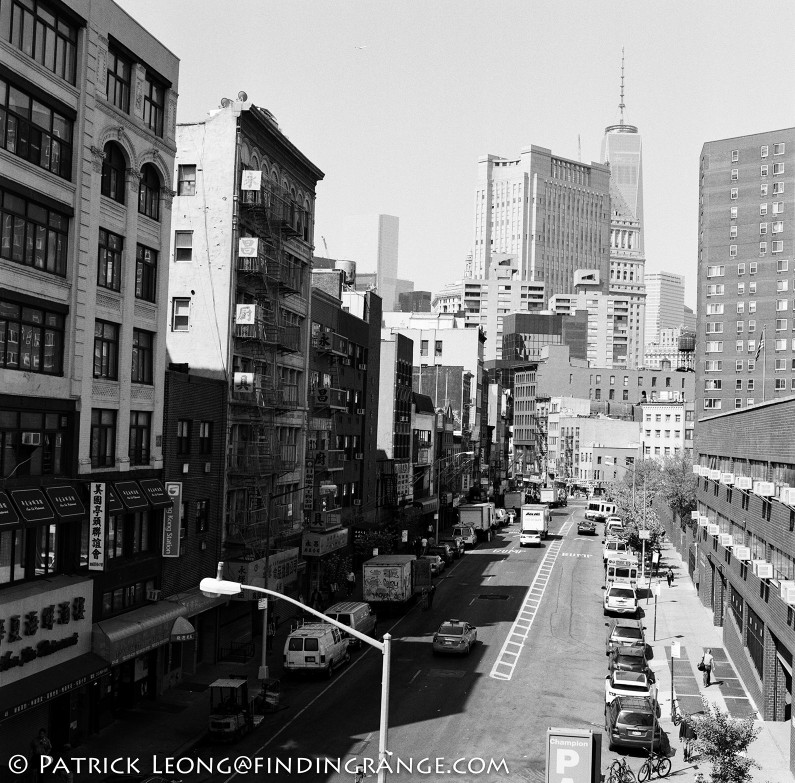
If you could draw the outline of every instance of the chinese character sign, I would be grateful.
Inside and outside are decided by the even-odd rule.
[[[244,304],[236,304],[236,317],[235,321],[237,325],[252,325],[255,323],[256,305],[252,304]]]
[[[241,237],[239,240],[238,256],[242,258],[256,258],[258,254],[258,243],[259,239],[256,237]]]
[[[257,191],[261,189],[261,184],[262,172],[258,170],[244,170],[241,174],[241,190],[250,190]]]
[[[90,487],[90,502],[89,509],[90,531],[88,551],[88,570],[103,571],[105,563],[105,525],[106,485],[102,483],[92,483]]]

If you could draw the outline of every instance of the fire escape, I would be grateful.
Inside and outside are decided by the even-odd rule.
[[[536,397],[536,406],[535,410],[536,426],[536,472],[540,474],[545,483],[547,479],[548,430],[548,416],[550,397]]]
[[[247,488],[247,507],[230,509],[226,542],[244,547],[245,558],[260,559],[276,546],[283,535],[289,535],[294,524],[285,512],[287,505],[269,502],[278,475],[291,472],[297,468],[298,445],[280,443],[277,438],[277,417],[301,405],[298,384],[284,382],[279,371],[279,357],[301,351],[300,327],[289,323],[281,306],[284,297],[302,293],[302,264],[285,251],[285,240],[303,235],[307,215],[276,185],[269,183],[257,190],[240,190],[239,231],[240,241],[236,264],[236,306],[233,328],[235,364],[230,393],[230,416],[231,434],[227,465],[230,489]],[[301,514],[296,522],[300,529]]]

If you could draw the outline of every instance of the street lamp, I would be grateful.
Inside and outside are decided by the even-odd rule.
[[[223,562],[219,562],[216,578],[203,578],[200,583],[200,590],[205,596],[215,598],[226,596],[239,595],[244,589],[263,593],[288,602],[334,626],[379,650],[382,654],[382,672],[380,718],[379,757],[377,783],[386,783],[386,773],[389,697],[389,680],[391,653],[391,636],[388,632],[383,635],[383,642],[378,641],[290,597],[269,589],[223,579]]]

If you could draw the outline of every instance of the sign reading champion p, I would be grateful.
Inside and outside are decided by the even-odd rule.
[[[547,770],[546,783],[597,783],[600,779],[601,743],[601,734],[588,730],[556,728],[548,728],[547,733],[547,753],[546,766]]]

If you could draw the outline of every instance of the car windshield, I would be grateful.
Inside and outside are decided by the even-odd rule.
[[[617,588],[613,587],[615,588],[611,588],[609,595],[613,597],[632,599],[636,596],[633,590],[628,588]]]
[[[461,625],[457,625],[446,623],[441,625],[439,629],[439,633],[444,635],[457,636],[463,635],[464,631],[464,627]]]
[[[653,716],[651,713],[641,712],[637,712],[630,710],[622,710],[618,716],[617,723],[630,726],[647,727],[651,727],[653,724]]]
[[[618,626],[614,632],[614,636],[623,638],[640,639],[642,638],[641,629],[637,627],[629,626]]]

